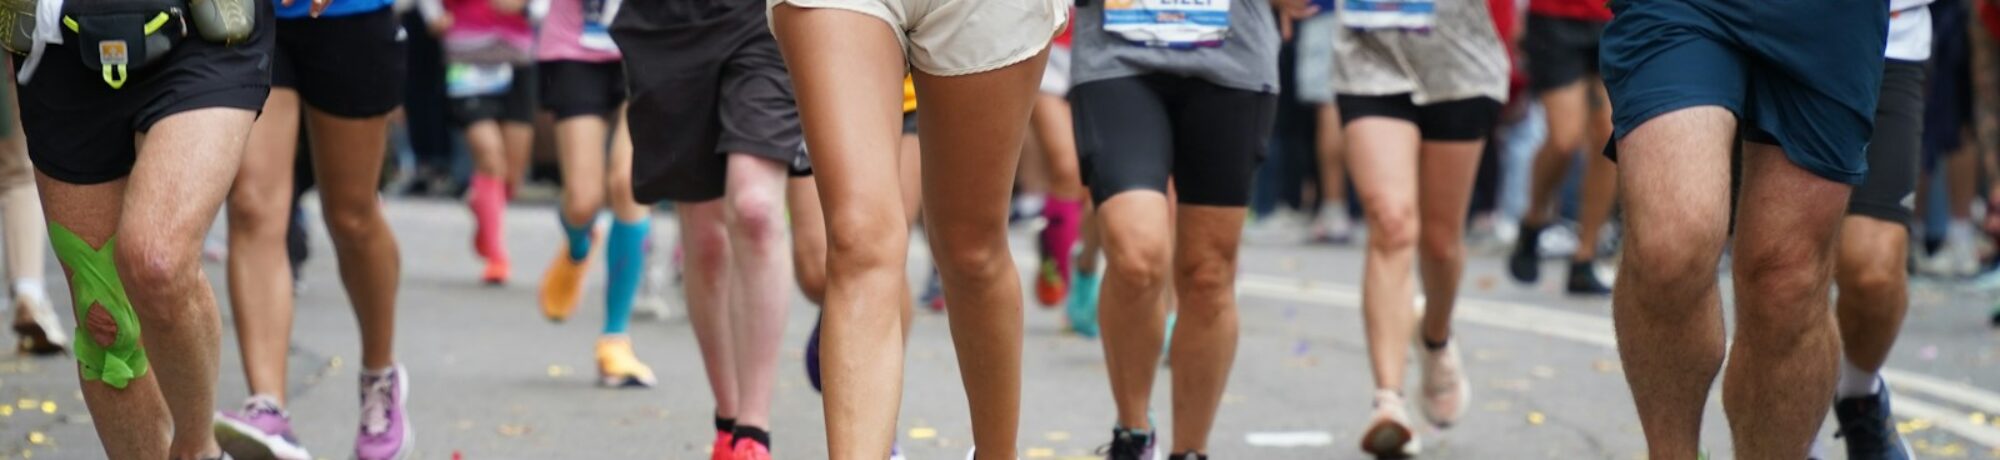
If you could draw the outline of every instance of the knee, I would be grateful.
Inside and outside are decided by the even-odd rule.
[[[593,221],[602,207],[604,192],[566,188],[563,193],[561,215],[566,224],[575,225],[587,225]]]
[[[1850,265],[1842,265],[1838,271],[1839,290],[1842,296],[1855,295],[1867,295],[1871,293],[1900,294],[1906,290],[1908,276],[1905,267],[1896,260],[1870,260]]]
[[[1444,225],[1446,222],[1439,222],[1435,225],[1426,225],[1421,227],[1418,250],[1420,258],[1430,263],[1447,262],[1462,260],[1464,249],[1463,230],[1455,225]]]
[[[1236,271],[1236,264],[1233,257],[1189,257],[1185,260],[1177,261],[1178,265],[1175,281],[1176,288],[1185,294],[1180,297],[1189,300],[1181,303],[1183,309],[1208,305],[1228,305],[1228,302],[1211,302],[1217,299],[1226,299],[1234,295],[1233,291]]]
[[[1367,205],[1366,217],[1369,227],[1368,244],[1371,249],[1382,251],[1392,251],[1409,249],[1415,246],[1419,231],[1419,217],[1414,203],[1383,203]]]
[[[288,206],[265,197],[254,197],[239,194],[231,198],[227,211],[227,223],[230,239],[276,240],[283,237],[291,222]]]
[[[823,305],[826,287],[826,260],[823,248],[810,248],[804,244],[794,243],[793,263],[795,279],[803,295],[812,303],[818,305]]]
[[[599,198],[608,198],[612,203],[629,202],[635,202],[636,198],[631,174],[608,174],[606,178],[606,187],[604,192],[607,196]]]
[[[1164,234],[1152,235],[1147,233],[1165,233],[1156,230],[1152,231],[1118,232],[1116,243],[1109,245],[1105,251],[1108,267],[1105,274],[1109,282],[1134,288],[1144,293],[1162,288],[1167,283],[1172,261],[1170,243]]]
[[[902,221],[899,210],[885,206],[886,212],[855,210],[828,214],[828,227],[826,268],[831,276],[834,272],[857,273],[875,273],[900,275],[908,245],[908,228]],[[940,270],[948,268],[950,259],[937,257]]]
[[[1802,242],[1794,244],[1774,244],[1759,248],[1739,247],[1736,256],[1735,270],[1739,282],[1736,288],[1740,300],[1737,309],[1742,326],[1782,337],[1805,330],[1807,326],[1822,321],[1827,312],[1829,295],[1827,255],[1809,243]]]
[[[199,250],[191,245],[172,242],[169,238],[143,233],[132,232],[119,236],[113,257],[122,283],[131,297],[158,300],[133,302],[134,307],[142,316],[164,318],[165,311],[152,311],[161,308],[173,308],[176,303],[169,300],[187,295],[187,291],[197,282],[199,269],[196,259]]]
[[[781,219],[779,212],[782,207],[782,201],[779,193],[761,188],[733,191],[726,199],[725,215],[731,235],[735,237],[737,242],[766,242],[775,240],[780,234]]]
[[[690,272],[699,271],[703,273],[719,273],[728,264],[727,254],[730,242],[727,234],[719,225],[707,224],[684,225],[683,245],[685,270]]]
[[[382,237],[379,233],[388,227],[381,214],[381,199],[371,191],[367,193],[340,196],[336,193],[322,193],[323,216],[330,235],[337,243],[361,241]]]
[[[1633,269],[1620,271],[1620,284],[1644,290],[1643,296],[1686,294],[1684,295],[1705,295],[1707,287],[1713,285],[1726,230],[1718,226],[1690,225],[1684,223],[1635,228],[1629,232],[1622,264]]]

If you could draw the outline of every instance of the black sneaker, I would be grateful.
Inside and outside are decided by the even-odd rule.
[[[1511,253],[1508,259],[1509,274],[1518,282],[1526,284],[1531,284],[1538,281],[1541,258],[1539,250],[1539,237],[1545,226],[1531,226],[1525,223],[1521,225],[1515,248]]]
[[[1913,455],[1895,427],[1891,416],[1890,393],[1884,384],[1875,395],[1836,400],[1834,410],[1839,426],[1836,437],[1844,439],[1849,458],[1855,460],[1911,460]]]
[[[1099,454],[1106,455],[1107,460],[1160,460],[1155,448],[1156,439],[1153,433],[1128,430],[1123,428],[1115,428],[1112,443],[1107,447],[1099,449]]]
[[[1612,293],[1611,287],[1598,278],[1596,263],[1592,262],[1572,262],[1570,268],[1566,292],[1572,295],[1604,296]]]
[[[1208,456],[1192,451],[1170,455],[1168,460],[1208,460]]]

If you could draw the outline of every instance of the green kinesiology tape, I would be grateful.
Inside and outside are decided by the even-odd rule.
[[[140,340],[140,325],[117,271],[114,257],[116,244],[115,237],[107,240],[101,248],[95,248],[61,225],[51,222],[49,226],[52,244],[59,259],[71,272],[69,285],[73,295],[78,326],[73,347],[75,356],[81,364],[83,378],[87,381],[96,380],[115,388],[123,389],[134,379],[146,374],[148,361]],[[102,344],[93,339],[88,328],[90,311],[93,307],[102,309],[115,321],[117,333],[111,344]]]

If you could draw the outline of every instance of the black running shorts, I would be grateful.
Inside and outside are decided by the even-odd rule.
[[[1363,96],[1339,94],[1336,98],[1343,125],[1365,117],[1385,117],[1408,121],[1417,125],[1424,141],[1474,141],[1482,139],[1494,128],[1502,103],[1487,97],[1479,97],[1442,102],[1423,106],[1416,105],[1408,93],[1381,96]]]
[[[725,193],[728,154],[744,154],[781,163],[798,172],[806,163],[802,130],[791,80],[766,18],[764,2],[751,0],[679,0],[656,2],[626,2],[609,29],[624,56],[630,100],[627,113],[635,149],[633,177],[636,198],[645,204],[659,201],[700,202],[721,198]]]
[[[450,99],[452,115],[455,122],[461,127],[484,121],[496,121],[520,123],[531,123],[535,121],[536,103],[537,70],[534,65],[521,65],[513,67],[512,82],[505,93],[475,96],[455,97]]]
[[[625,101],[626,91],[622,64],[616,61],[608,62],[565,61],[543,61],[539,63],[540,87],[539,91],[541,107],[551,112],[558,121],[577,116],[596,116],[610,118]]]
[[[232,45],[212,43],[193,35],[181,40],[163,60],[145,69],[132,70],[121,90],[106,84],[100,68],[88,67],[79,61],[78,38],[74,32],[65,32],[65,45],[49,45],[30,83],[19,85],[19,103],[31,158],[38,171],[64,183],[85,185],[109,182],[129,175],[138,154],[134,134],[147,132],[160,120],[179,113],[208,108],[233,108],[260,112],[269,93],[275,37],[271,2],[258,0],[257,26],[246,41]],[[16,58],[16,72],[24,60]]]
[[[385,7],[374,12],[350,16],[288,19],[277,21],[276,63],[272,71],[272,86],[296,89],[307,106],[332,115],[349,118],[368,118],[387,114],[403,103],[407,63],[407,36],[392,8]]]
[[[1521,46],[1531,90],[1539,93],[1563,87],[1582,80],[1586,75],[1598,75],[1599,40],[1605,26],[1604,22],[1531,14],[1527,19]]]
[[[1248,203],[1254,172],[1264,153],[1274,121],[1277,95],[1218,86],[1198,78],[1151,74],[1082,83],[1070,89],[1080,170],[1095,202],[1101,205],[1120,193],[1137,190],[1165,193],[1170,178],[1174,181],[1179,202],[1196,205],[1242,207]]]
[[[1874,129],[1867,152],[1868,173],[1851,194],[1848,213],[1908,225],[1913,217],[1914,195],[1923,144],[1926,76],[1925,64],[1897,61],[1886,61],[1884,68],[1880,97],[1876,108]]]

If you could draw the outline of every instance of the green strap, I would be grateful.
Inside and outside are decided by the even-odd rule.
[[[100,381],[112,387],[122,389],[132,380],[146,374],[148,361],[140,342],[140,326],[115,265],[115,237],[108,239],[101,248],[93,248],[81,238],[59,224],[49,222],[51,242],[59,259],[71,272],[69,283],[73,295],[77,322],[76,339],[73,344],[74,354],[81,365],[83,378],[87,381]],[[117,334],[112,344],[98,344],[87,329],[90,308],[94,306],[108,313],[116,322]]]

